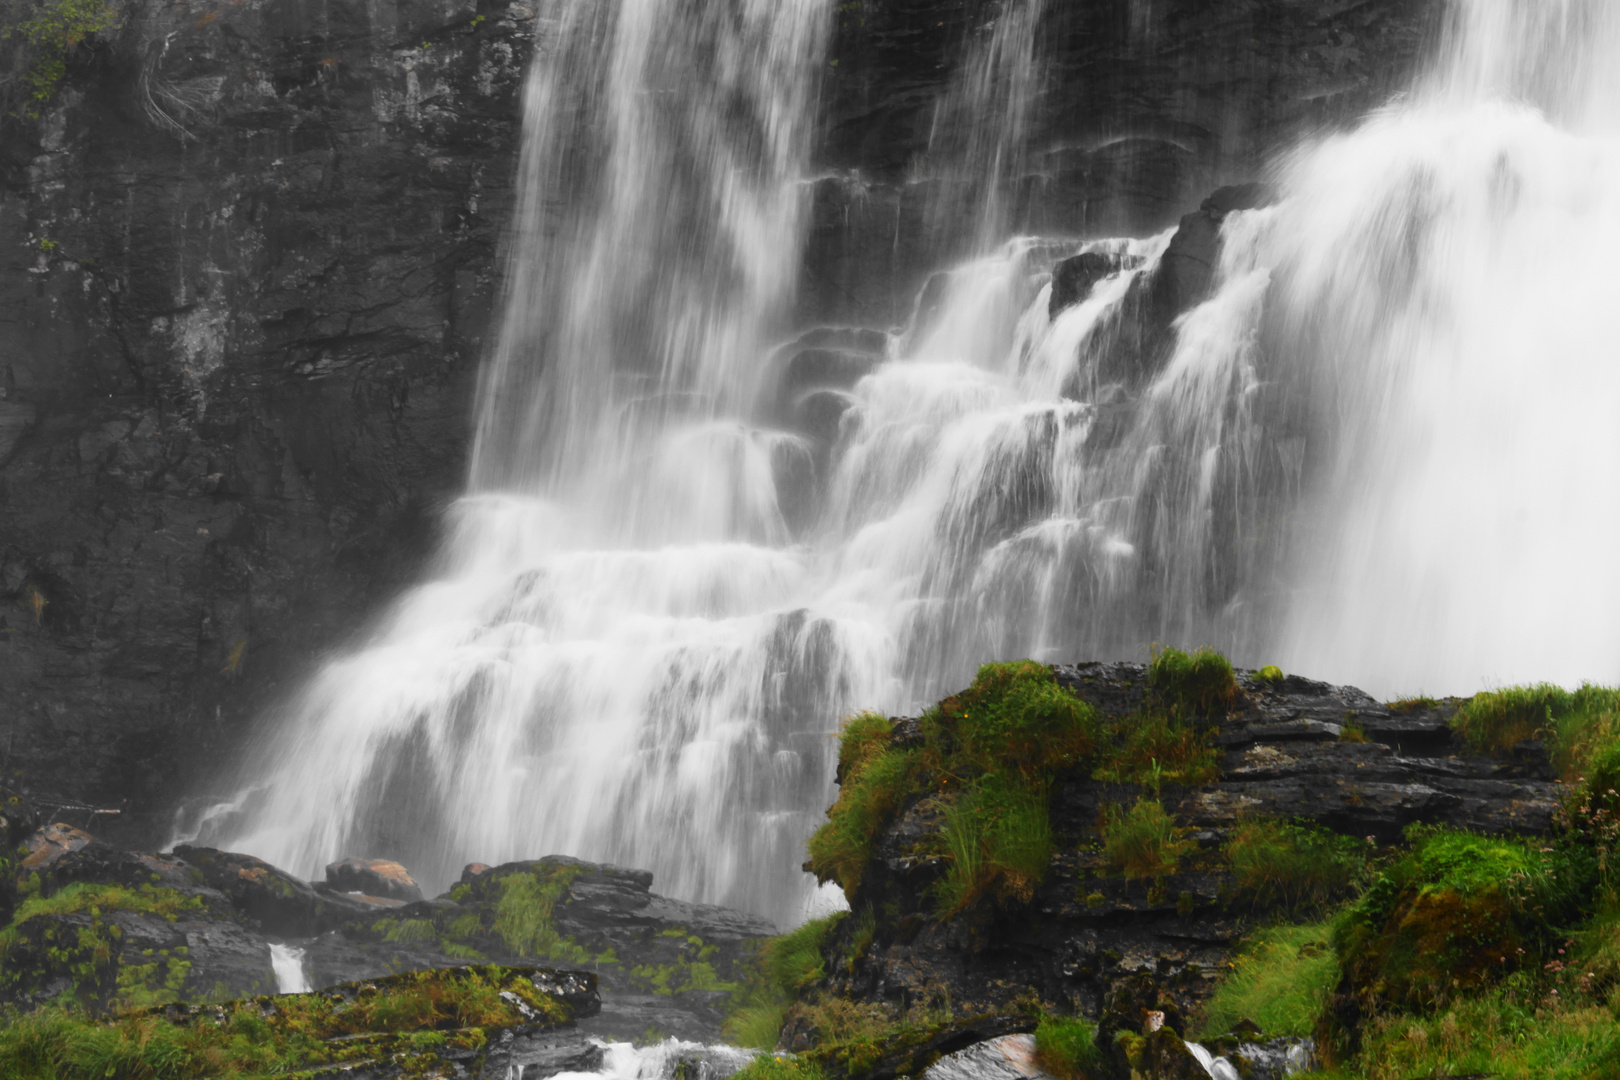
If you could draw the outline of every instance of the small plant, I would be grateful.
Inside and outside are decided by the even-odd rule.
[[[1309,1036],[1338,976],[1338,965],[1328,942],[1332,924],[1324,923],[1274,927],[1256,932],[1240,946],[1206,1005],[1203,1020],[1199,1027],[1200,1037],[1207,1038],[1225,1034],[1242,1018],[1253,1020],[1267,1036]]]
[[[1193,845],[1176,826],[1159,801],[1142,798],[1126,813],[1115,805],[1106,809],[1102,830],[1103,849],[1110,868],[1132,879],[1158,879],[1174,872],[1181,857],[1191,850]]]
[[[963,910],[988,892],[1027,901],[1043,877],[1051,857],[1052,840],[1045,788],[1036,790],[1002,775],[990,774],[960,793],[947,813],[941,835],[951,862],[939,890],[941,916]]]
[[[1404,697],[1388,703],[1387,707],[1394,712],[1402,712],[1425,711],[1437,709],[1441,706],[1441,702],[1434,698],[1426,696]]]
[[[1096,1043],[1096,1026],[1082,1017],[1062,1017],[1046,1016],[1040,1022],[1035,1033],[1035,1061],[1044,1071],[1059,1080],[1094,1080],[1107,1075],[1107,1059]]]
[[[1281,684],[1285,678],[1283,671],[1277,665],[1266,665],[1259,669],[1252,677],[1253,681],[1268,684]]]
[[[1357,719],[1346,719],[1340,726],[1339,742],[1363,744],[1368,743],[1369,739],[1363,726]]]
[[[1240,823],[1233,831],[1227,847],[1227,857],[1233,877],[1234,897],[1260,908],[1281,906],[1291,910],[1309,906],[1320,906],[1352,890],[1365,871],[1367,857],[1366,844],[1311,824],[1263,820]]]
[[[21,78],[28,97],[20,114],[26,119],[37,119],[66,75],[68,56],[88,37],[119,26],[119,9],[105,0],[47,0],[28,18],[0,29],[0,41],[18,35],[31,47],[32,59]],[[42,244],[41,251],[52,250]]]
[[[1137,783],[1149,788],[1157,795],[1164,782],[1192,785],[1212,782],[1219,777],[1218,754],[1209,744],[1207,733],[1160,714],[1148,713],[1123,718],[1117,727],[1118,741],[1102,758],[1093,777],[1108,782]]]
[[[1148,668],[1147,681],[1162,703],[1175,714],[1183,716],[1223,714],[1235,703],[1238,691],[1233,667],[1222,654],[1207,648],[1199,648],[1190,653],[1169,646],[1156,650]]]

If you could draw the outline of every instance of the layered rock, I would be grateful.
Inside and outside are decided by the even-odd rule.
[[[1195,738],[1209,769],[1207,781],[1181,783],[1167,760],[1165,781],[1154,781],[1160,761],[1146,774],[1111,782],[1095,756],[1056,771],[1047,794],[1052,852],[1036,883],[989,894],[961,908],[944,899],[954,856],[945,835],[953,806],[948,769],[942,795],[926,783],[883,818],[849,899],[853,914],[835,925],[822,950],[826,971],[808,998],[905,1017],[933,1009],[926,1025],[903,1020],[892,1053],[848,1071],[863,1077],[903,1075],[969,1042],[1034,1027],[1046,1010],[1101,1019],[1098,1043],[1125,1053],[1144,1076],[1176,1076],[1183,1038],[1244,934],[1287,910],[1282,899],[1246,895],[1237,885],[1227,850],[1238,828],[1257,822],[1280,822],[1345,838],[1339,844],[1386,852],[1414,825],[1444,826],[1485,835],[1536,836],[1552,829],[1562,793],[1534,746],[1508,759],[1472,755],[1447,722],[1460,703],[1419,701],[1392,708],[1357,690],[1298,677],[1239,671],[1231,704],[1194,710],[1181,734]],[[1051,668],[1053,677],[1124,739],[1167,707],[1141,663],[1091,663]],[[1162,809],[1176,834],[1174,853],[1157,870],[1134,872],[1106,848],[1107,823],[1144,799]],[[928,755],[968,737],[927,718],[894,720],[886,746]],[[781,1046],[812,1053],[834,1036],[816,1026],[822,1013],[813,1008],[789,1016]],[[1145,1017],[1157,1017],[1169,1034],[1141,1030]],[[1251,1056],[1283,1055],[1260,1047]]]

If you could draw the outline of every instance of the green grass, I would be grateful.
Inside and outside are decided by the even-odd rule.
[[[826,975],[824,953],[828,937],[848,913],[838,913],[827,918],[811,920],[786,934],[760,942],[756,955],[756,976],[741,994],[735,996],[733,1008],[724,1025],[725,1036],[733,1045],[762,1050],[775,1048],[788,1007]]]
[[[1266,665],[1256,671],[1252,677],[1253,681],[1268,684],[1277,684],[1282,682],[1285,677],[1281,669],[1275,665]]]
[[[1506,756],[1520,740],[1545,739],[1555,764],[1566,779],[1576,779],[1596,753],[1620,741],[1620,689],[1587,684],[1572,692],[1550,683],[1507,687],[1477,694],[1456,712],[1449,723],[1473,752]]]
[[[543,869],[514,872],[500,879],[492,930],[513,953],[521,957],[543,959],[566,964],[584,964],[590,961],[590,954],[557,931],[553,921],[555,906],[580,871],[575,866],[547,864]]]
[[[1480,996],[1460,1000],[1434,1015],[1389,1014],[1370,1021],[1363,1034],[1362,1051],[1352,1063],[1318,1074],[1336,1080],[1408,1080],[1412,1077],[1487,1075],[1496,1080],[1611,1080],[1620,1075],[1620,1027],[1610,1010],[1590,1002],[1562,1003],[1538,991],[1503,988]]]
[[[945,824],[932,853],[945,859],[949,867],[938,897],[941,915],[954,913],[985,898],[1028,900],[1043,876],[1052,851],[1047,795],[1053,776],[1084,761],[1098,749],[1100,725],[1093,709],[1059,684],[1050,668],[1033,661],[984,664],[969,688],[940,702],[921,717],[922,746],[895,748],[889,720],[879,714],[863,713],[848,718],[841,731],[839,757],[840,796],[809,843],[809,866],[821,881],[836,881],[852,901],[857,895],[875,836],[907,800],[932,793],[945,805]]]
[[[1232,665],[1223,655],[1208,648],[1200,648],[1190,652],[1165,646],[1156,651],[1147,671],[1147,682],[1164,706],[1177,715],[1213,715],[1226,712],[1236,701],[1238,691]]]
[[[1131,879],[1160,878],[1175,871],[1180,858],[1194,847],[1157,800],[1140,798],[1127,813],[1116,806],[1108,807],[1102,829],[1103,850],[1109,867]]]
[[[1292,911],[1311,906],[1319,906],[1343,897],[1353,890],[1367,868],[1367,848],[1364,843],[1315,825],[1266,819],[1241,823],[1231,832],[1226,853],[1233,880],[1233,899],[1256,908],[1282,908]]]
[[[1387,703],[1387,707],[1393,712],[1404,712],[1425,711],[1437,709],[1443,704],[1437,699],[1423,695],[1408,697],[1403,697]]]
[[[1267,1036],[1309,1036],[1338,976],[1338,964],[1329,943],[1331,923],[1325,921],[1309,925],[1277,926],[1257,931],[1243,942],[1207,1003],[1198,1030],[1200,1039],[1224,1035],[1241,1017],[1253,1020]]]
[[[1107,1062],[1105,1054],[1096,1044],[1096,1025],[1082,1017],[1062,1017],[1046,1016],[1040,1022],[1035,1033],[1035,1061],[1045,1072],[1061,1080],[1091,1080],[1107,1075]]]
[[[1152,789],[1156,795],[1163,782],[1193,785],[1213,782],[1219,777],[1218,754],[1208,743],[1207,734],[1163,714],[1145,713],[1124,718],[1117,724],[1118,740],[1094,771],[1094,778],[1105,782],[1136,783]]]
[[[734,1080],[825,1080],[825,1075],[817,1064],[789,1055],[762,1054],[732,1076]]]
[[[562,1023],[570,1018],[568,1007],[536,991],[525,974],[501,967],[412,973],[373,981],[374,991],[349,998],[324,993],[248,1000],[172,1020],[164,1015],[138,1012],[100,1023],[56,1006],[27,1014],[0,1014],[0,1076],[22,1080],[200,1080],[205,1077],[260,1077],[391,1056],[407,1072],[421,1072],[427,1064],[419,1055],[444,1047],[476,1050],[484,1046],[484,1029],[528,1022],[515,1002],[521,1001],[547,1023]]]
[[[1029,900],[1043,877],[1053,852],[1047,791],[1003,774],[988,774],[959,793],[946,815],[941,835],[950,864],[941,882],[938,894],[940,915],[945,916],[965,909],[987,894]]]

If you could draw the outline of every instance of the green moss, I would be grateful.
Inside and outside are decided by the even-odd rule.
[[[1352,891],[1364,874],[1367,862],[1366,844],[1312,824],[1262,820],[1242,823],[1234,829],[1228,841],[1226,853],[1233,880],[1232,898],[1258,908],[1282,907],[1289,910],[1325,904]]]
[[[1190,653],[1166,646],[1156,651],[1146,673],[1148,684],[1166,708],[1181,716],[1218,714],[1227,711],[1236,701],[1238,690],[1232,666],[1222,654],[1206,648],[1199,648]]]
[[[255,1077],[309,1070],[325,1070],[379,1058],[390,1059],[408,1076],[442,1064],[433,1054],[447,1048],[478,1051],[485,1042],[484,1029],[535,1022],[557,1024],[571,1018],[567,1005],[535,990],[526,973],[498,967],[421,972],[372,981],[354,992],[294,995],[187,1009],[168,1014],[137,1013],[98,1023],[59,1008],[0,1017],[0,1076],[43,1080],[200,1080],[204,1077]],[[538,1022],[517,1007],[524,1004]]]
[[[1481,836],[1449,829],[1415,828],[1409,831],[1410,847],[1379,874],[1335,929],[1334,942],[1350,987],[1368,1012],[1392,1007],[1423,1012],[1445,1004],[1461,993],[1476,993],[1526,964],[1536,964],[1591,893],[1591,867],[1576,852],[1513,838]]]
[[[1258,670],[1252,677],[1253,681],[1268,684],[1280,684],[1285,677],[1281,669],[1274,665],[1266,665]]]
[[[1157,799],[1140,798],[1127,813],[1115,805],[1106,810],[1102,831],[1103,849],[1109,868],[1131,879],[1162,878],[1176,870],[1178,860],[1193,847]]]
[[[1440,708],[1442,703],[1433,697],[1419,696],[1401,698],[1388,703],[1387,707],[1393,712],[1406,712],[1434,710]]]
[[[861,713],[846,721],[841,736],[839,762],[840,792],[837,800],[828,812],[828,820],[809,840],[809,866],[821,881],[835,880],[847,895],[854,896],[869,858],[872,839],[904,798],[918,787],[920,755],[917,751],[891,749],[891,727],[885,717]]]
[[[819,1066],[809,1061],[789,1055],[762,1054],[732,1076],[734,1080],[825,1080],[825,1075]]]
[[[1041,1019],[1035,1033],[1035,1061],[1045,1072],[1061,1080],[1087,1080],[1106,1075],[1107,1065],[1105,1056],[1096,1043],[1096,1025],[1081,1017],[1048,1017]]]
[[[1309,1036],[1338,977],[1338,964],[1329,943],[1333,924],[1325,921],[1316,924],[1272,927],[1255,932],[1242,942],[1207,1002],[1198,1030],[1200,1039],[1227,1033],[1240,1018],[1254,1020],[1267,1036]]]
[[[1124,718],[1117,724],[1118,740],[1093,773],[1095,778],[1107,782],[1142,784],[1157,794],[1164,782],[1192,785],[1212,782],[1219,778],[1218,754],[1209,744],[1207,733],[1163,714],[1145,713]]]

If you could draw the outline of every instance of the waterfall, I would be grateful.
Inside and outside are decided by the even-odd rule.
[[[1385,693],[1468,692],[1500,682],[1614,680],[1620,676],[1620,564],[1612,551],[1620,514],[1612,494],[1620,485],[1620,360],[1609,314],[1620,306],[1620,280],[1609,265],[1620,238],[1620,9],[1608,0],[1470,0],[1455,6],[1439,64],[1412,94],[1354,131],[1298,151],[1282,170],[1286,199],[1255,257],[1274,267],[1279,285],[1268,329],[1273,352],[1291,362],[1281,373],[1314,440],[1293,563],[1283,570],[1294,585],[1269,653],[1283,666]]]
[[[925,175],[978,178],[958,248],[974,257],[930,280],[901,331],[814,330],[782,345],[798,253],[814,82],[829,11],[820,0],[550,0],[527,94],[520,190],[500,344],[484,373],[471,491],[456,507],[438,574],[400,600],[361,649],[330,661],[286,707],[218,817],[187,831],[307,874],[348,853],[400,859],[430,888],[450,882],[460,865],[562,853],[652,869],[660,891],[799,921],[814,891],[798,869],[805,839],[828,801],[838,718],[855,708],[912,709],[964,684],[985,659],[1142,656],[1149,641],[1202,645],[1385,693],[1467,690],[1487,680],[1620,677],[1620,566],[1607,548],[1620,514],[1605,494],[1620,481],[1620,368],[1604,318],[1620,299],[1603,255],[1620,247],[1619,14],[1602,0],[1457,0],[1437,64],[1417,88],[1355,130],[1298,148],[1277,167],[1277,204],[1225,215],[1210,296],[1148,341],[1142,313],[1171,234],[1141,239],[1006,238],[1010,192],[1039,84],[1038,0],[1011,3],[947,95]],[[1052,264],[1085,253],[1110,269],[1078,303],[1050,312]],[[960,131],[966,103],[987,103],[982,130]]]
[[[271,955],[272,968],[277,984],[277,993],[283,994],[306,993],[312,989],[304,969],[305,949],[278,943],[271,943],[269,947]]]

